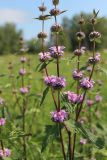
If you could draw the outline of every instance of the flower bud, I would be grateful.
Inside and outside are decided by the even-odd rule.
[[[39,6],[39,10],[42,12],[46,11],[48,9],[44,6]]]
[[[59,4],[59,0],[53,0],[53,5],[55,5],[55,6]]]

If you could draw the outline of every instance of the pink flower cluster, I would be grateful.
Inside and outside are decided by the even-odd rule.
[[[0,126],[4,126],[6,122],[6,119],[4,118],[0,118]]]
[[[98,95],[96,95],[95,98],[96,102],[101,102],[102,100],[102,96]]]
[[[66,120],[67,120],[68,116],[68,112],[67,112],[64,110],[59,110],[61,111],[57,111],[51,112],[51,119],[55,122],[62,122]]]
[[[68,101],[73,104],[77,104],[82,102],[83,98],[83,96],[81,95],[77,95],[76,93],[68,91],[69,92],[66,92],[64,93],[67,98]]]
[[[29,91],[28,87],[21,87],[20,89],[20,93],[23,94],[27,94]]]
[[[2,149],[4,150],[0,150],[0,158],[9,157],[11,154],[11,150],[7,148]]]
[[[89,89],[93,88],[95,82],[93,80],[89,80],[89,78],[87,76],[85,79],[84,77],[81,81],[80,79],[80,86],[84,89]]]
[[[63,56],[65,47],[63,46],[57,46],[59,47],[54,46],[49,48],[51,57],[55,58]]]
[[[24,76],[26,74],[26,70],[22,68],[19,70],[19,74],[22,76]]]
[[[80,49],[73,50],[75,51],[73,52],[75,56],[80,56],[84,54],[86,50],[86,48],[85,47],[81,47]]]
[[[87,139],[81,138],[80,139],[80,144],[85,145],[87,143]]]
[[[101,57],[100,53],[96,53],[95,57],[93,58],[94,57],[90,57],[88,61],[90,61],[88,62],[93,64],[94,63],[98,63],[100,61],[100,57]]]
[[[89,99],[86,101],[88,107],[91,107],[94,103],[94,101]]]
[[[39,59],[41,62],[45,62],[50,60],[51,59],[50,52],[43,52],[45,53],[41,52],[39,54]]]
[[[21,57],[20,60],[23,64],[24,63],[27,61],[26,57]]]
[[[53,89],[58,90],[56,89],[61,89],[66,86],[66,81],[64,77],[59,77],[52,75],[47,77],[46,78],[45,76],[44,81],[47,86],[51,86]]]
[[[75,80],[78,80],[82,78],[83,76],[83,72],[81,71],[74,70],[72,75]]]

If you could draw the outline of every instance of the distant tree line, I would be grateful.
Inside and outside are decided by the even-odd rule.
[[[20,47],[19,40],[23,33],[22,34],[22,30],[17,30],[16,26],[14,24],[10,24],[8,23],[0,27],[0,55],[12,53],[12,54],[17,53],[20,49]],[[77,42],[76,41],[76,33],[79,29],[79,26],[77,22],[80,16],[80,14],[76,15],[74,15],[74,17],[70,19],[66,17],[64,17],[62,21],[62,25],[64,29],[64,31],[60,33],[60,43],[61,45],[65,45],[67,49],[67,51],[73,51],[76,47]],[[98,30],[102,35],[100,46],[98,43],[97,45],[97,49],[106,49],[107,47],[107,18],[105,17],[98,19],[98,23],[96,25],[96,31]],[[85,24],[83,28],[84,31],[86,35],[86,39],[83,45],[85,45],[89,51],[90,49],[91,51],[91,44],[90,44],[88,36],[92,29],[91,30],[91,25],[89,25],[89,19],[91,17],[91,14],[89,14],[83,13],[84,18],[85,20]],[[33,53],[35,54],[39,52],[41,48],[40,41],[37,39],[35,38],[28,41],[26,41],[26,45],[28,48],[29,49],[28,52]],[[52,35],[50,35],[49,41],[46,45],[46,48],[53,43]],[[65,36],[66,34],[66,38],[65,40]],[[86,17],[90,17],[88,18]]]

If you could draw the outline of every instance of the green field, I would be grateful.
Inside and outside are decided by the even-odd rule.
[[[26,132],[28,133],[30,132],[34,134],[34,136],[29,138],[28,144],[30,144],[30,150],[28,145],[28,153],[31,157],[27,160],[36,160],[32,157],[36,156],[38,156],[37,160],[41,160],[43,159],[50,160],[52,159],[51,157],[52,155],[54,160],[58,160],[56,159],[54,154],[55,150],[54,148],[49,150],[45,151],[45,154],[46,158],[44,158],[44,154],[40,154],[40,147],[43,139],[40,137],[45,136],[43,132],[46,124],[47,125],[52,124],[51,120],[50,119],[50,112],[55,109],[54,108],[53,101],[50,92],[48,94],[42,106],[40,108],[39,103],[39,101],[41,97],[43,91],[45,87],[42,77],[46,74],[38,72],[37,73],[36,68],[37,64],[39,63],[37,55],[24,55],[29,58],[30,58],[30,68],[31,74],[25,80],[26,85],[30,80],[31,86],[31,95],[28,101],[28,103],[26,115]],[[11,84],[11,80],[9,77],[8,63],[11,62],[13,65],[13,69],[14,79],[13,77],[16,87],[18,91],[20,87],[20,78],[18,78],[18,73],[21,65],[20,64],[20,56],[18,55],[8,55],[4,56],[0,56],[0,89],[2,92],[2,96],[5,100],[6,102],[6,106],[9,113],[9,114],[6,113],[8,118],[12,123],[13,127],[20,128],[21,118],[19,106],[16,104],[15,106],[15,98],[11,91],[12,87]],[[98,88],[97,83],[95,86],[95,90],[90,93],[93,98],[99,89],[101,95],[103,96],[103,102],[99,105],[100,117],[97,121],[104,126],[106,126],[107,118],[107,69],[106,71],[107,65],[107,51],[101,51],[101,54],[102,58],[101,63],[96,66],[96,71],[93,78],[96,82],[96,80],[101,80],[104,84]],[[67,81],[67,86],[64,91],[68,90],[75,91],[74,89],[75,87],[75,83],[72,89],[71,88],[72,82],[73,84],[72,74],[72,70],[77,68],[76,67],[76,58],[74,58],[70,63],[69,61],[73,54],[67,53],[61,61],[60,64],[60,75],[66,77]],[[55,73],[56,75],[56,66],[55,62],[52,62],[48,67],[49,73],[54,75]],[[88,53],[82,57],[81,60],[81,68],[84,63],[85,63],[87,59],[91,54],[92,53]],[[14,157],[18,149],[18,147],[16,150],[9,144],[12,148],[13,156]],[[18,146],[19,145],[16,139],[15,140],[12,146]],[[97,158],[97,160],[106,160],[107,158],[101,159]],[[32,150],[36,151],[33,154],[35,155],[32,155]],[[29,66],[26,65],[26,67],[29,71]],[[84,74],[88,75],[88,71]],[[53,146],[57,144],[56,143],[54,144],[53,142]],[[21,103],[21,100],[19,100],[19,103]],[[92,117],[92,120],[94,120],[94,117]],[[8,141],[4,143],[8,144]],[[52,152],[49,155],[48,152]],[[10,119],[9,119],[9,115],[10,115]],[[21,144],[21,140],[17,140],[20,141]],[[20,157],[20,153],[18,156]],[[14,160],[13,158],[10,160]],[[80,160],[82,160],[81,157]],[[100,67],[100,72],[99,70]]]

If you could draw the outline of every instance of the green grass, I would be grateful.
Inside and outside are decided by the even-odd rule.
[[[13,66],[13,70],[15,78],[18,76],[18,72],[20,67],[20,56],[12,55],[6,55],[4,56],[0,56],[0,75],[4,75],[5,76],[0,76],[0,89],[3,91],[2,96],[6,100],[7,106],[9,110],[13,117],[17,117],[17,115],[20,115],[20,111],[18,107],[18,105],[15,109],[13,104],[15,101],[15,99],[11,92],[11,87],[12,86],[8,87],[11,82],[10,78],[9,77],[8,63],[12,61]],[[51,94],[49,92],[45,100],[43,105],[41,107],[37,104],[39,103],[34,104],[34,98],[36,97],[31,97],[29,100],[28,110],[29,109],[31,113],[28,113],[27,119],[28,123],[32,123],[33,129],[33,133],[43,132],[41,131],[44,130],[44,126],[47,124],[51,124],[50,116],[49,115],[50,111],[54,110],[54,106]],[[93,78],[95,81],[99,79],[103,81],[103,85],[100,88],[100,93],[103,97],[103,102],[100,107],[101,115],[100,122],[105,125],[106,124],[107,116],[107,66],[107,51],[103,51],[101,52],[102,60],[100,64],[96,66],[97,70],[99,66],[104,69],[104,72],[98,72],[100,71],[95,72]],[[39,97],[42,93],[45,87],[42,77],[46,74],[35,71],[37,64],[39,63],[37,55],[25,55],[29,58],[30,58],[31,70],[30,80],[31,82],[31,91],[34,95]],[[69,59],[73,56],[69,53],[66,53],[65,57],[64,58],[60,63],[60,75],[66,77],[67,81],[67,86],[64,91],[69,90],[76,92],[75,91],[75,84],[72,89],[71,86],[73,82],[72,75],[72,70],[76,69],[76,58],[72,60],[71,64],[65,59]],[[56,74],[56,64],[52,62],[53,63],[49,64],[48,69],[50,74]],[[88,53],[82,57],[80,63],[81,61],[81,67],[86,62],[88,57],[91,56],[91,53]],[[89,95],[95,95],[97,91],[98,93],[98,87],[96,83],[95,87],[95,91],[89,92]],[[17,84],[15,80],[16,87],[18,90],[20,87],[20,78],[17,78]],[[88,72],[85,72],[86,77],[88,74]],[[25,82],[28,83],[28,81],[26,78]],[[17,119],[15,123],[16,124],[18,124]],[[34,110],[34,114],[32,109],[36,109]],[[34,118],[32,122],[32,117]],[[29,131],[28,129],[27,127],[27,131]],[[28,160],[32,160],[34,159],[30,159]]]

